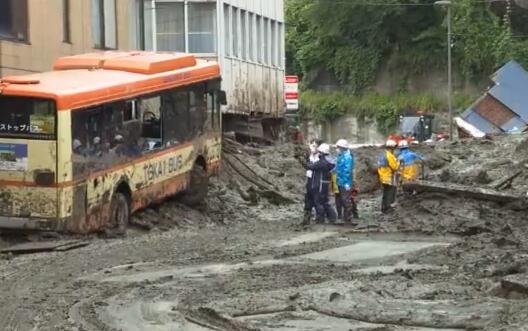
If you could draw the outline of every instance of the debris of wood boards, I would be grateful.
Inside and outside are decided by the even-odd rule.
[[[501,287],[506,290],[511,291],[520,292],[518,293],[528,294],[528,274],[512,274],[502,278],[501,283]]]
[[[523,171],[521,170],[522,171],[518,171],[512,175],[499,182],[494,188],[498,190],[503,189],[505,189],[511,187],[512,183]]]
[[[293,200],[281,194],[273,184],[255,172],[247,165],[234,155],[224,155],[224,160],[229,167],[239,176],[255,187],[251,190],[254,192],[248,192],[248,194],[255,193],[271,202],[270,203],[278,205],[285,204],[289,204],[293,203]],[[244,194],[242,198],[246,199]]]
[[[59,251],[65,251],[86,246],[90,243],[86,241],[76,240],[70,240],[68,241],[54,241],[36,242],[32,242],[14,245],[0,250],[0,253],[24,254],[28,254],[40,252]]]
[[[478,200],[498,202],[499,203],[508,203],[515,202],[523,198],[522,197],[497,191],[492,189],[473,187],[449,183],[442,183],[427,181],[417,181],[403,184],[403,190],[410,192],[416,191],[418,193],[428,192],[435,193],[439,193],[469,198]]]

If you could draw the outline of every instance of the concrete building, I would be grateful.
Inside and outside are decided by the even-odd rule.
[[[53,62],[57,57],[99,50],[107,50],[118,49],[125,50],[135,48],[137,43],[134,39],[136,35],[133,30],[137,24],[129,18],[134,17],[136,10],[133,0],[0,0],[0,76],[38,72],[50,70]]]
[[[227,92],[228,104],[223,113],[252,115],[257,118],[282,117],[284,108],[283,95],[283,85],[285,61],[284,29],[284,0],[0,0],[0,76],[38,72],[49,70],[57,57],[101,50],[145,50],[191,52],[203,58],[215,60],[220,63],[223,77],[223,89]],[[250,127],[244,116],[226,115],[225,127],[230,131]],[[252,134],[261,135],[263,130],[258,121]]]
[[[200,57],[217,60],[221,66],[223,81],[223,89],[227,91],[228,101],[226,112],[281,116],[284,107],[283,98],[283,85],[285,61],[284,28],[284,0],[151,0],[143,1],[139,0],[136,19],[137,47],[141,49],[164,51],[178,51],[194,53]]]

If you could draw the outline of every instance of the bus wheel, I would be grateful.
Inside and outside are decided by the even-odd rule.
[[[116,192],[112,200],[111,205],[111,209],[110,218],[108,224],[110,234],[114,234],[120,236],[125,235],[130,216],[130,207],[129,200],[125,194],[121,192]]]
[[[189,187],[186,191],[182,197],[181,201],[185,204],[192,207],[200,205],[205,199],[207,197],[209,180],[207,173],[203,167],[197,164],[195,164],[192,170],[190,183]]]

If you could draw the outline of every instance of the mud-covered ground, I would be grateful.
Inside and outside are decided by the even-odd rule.
[[[379,193],[369,165],[373,164],[379,150],[368,148],[355,151],[358,168],[356,175],[361,193],[359,202],[362,219],[358,228],[326,225],[303,229],[299,227],[302,203],[303,172],[294,158],[291,146],[258,148],[234,145],[229,148],[221,176],[212,182],[208,202],[196,211],[172,200],[133,216],[140,227],[131,227],[125,239],[89,238],[90,245],[75,250],[24,255],[4,255],[0,263],[1,290],[0,323],[2,330],[420,330],[528,330],[528,238],[528,212],[523,203],[499,204],[440,194],[423,194],[399,199],[396,212],[388,218],[378,213]],[[523,135],[486,141],[465,141],[418,148],[429,159],[425,175],[431,180],[497,189],[511,194],[526,195],[528,184],[528,146]],[[519,172],[510,182],[501,183]]]

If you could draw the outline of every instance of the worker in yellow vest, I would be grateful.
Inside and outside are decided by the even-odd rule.
[[[396,196],[398,181],[398,162],[394,152],[397,146],[396,141],[390,139],[386,141],[383,153],[379,157],[377,167],[378,176],[383,188],[382,204],[381,209],[382,213],[388,213],[393,210]]]
[[[399,172],[400,178],[402,183],[410,182],[416,180],[418,176],[418,163],[423,161],[422,157],[409,149],[408,141],[402,140],[398,145],[400,152],[398,156]]]

